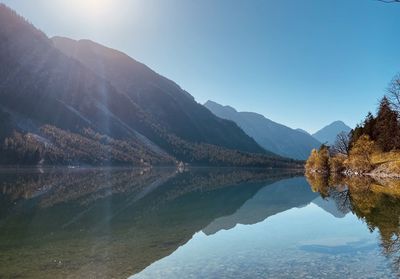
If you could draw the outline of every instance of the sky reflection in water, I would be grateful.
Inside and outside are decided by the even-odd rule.
[[[377,191],[382,184],[362,181],[370,184],[361,192],[349,182],[337,182],[338,188],[319,178],[307,178],[288,173],[268,172],[253,170],[201,169],[180,173],[170,169],[137,170],[111,169],[53,170],[16,172],[5,170],[0,171],[1,206],[0,211],[0,277],[41,278],[111,278],[254,278],[396,278],[400,259],[397,240],[400,205],[395,193],[388,194]]]

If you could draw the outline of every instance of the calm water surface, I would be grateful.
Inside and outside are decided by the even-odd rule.
[[[0,170],[0,278],[397,278],[400,268],[400,198],[393,185],[383,188],[382,183],[374,181],[326,181],[322,178],[300,176],[287,172],[228,169],[197,169],[181,172],[171,169],[134,170],[122,169],[45,169],[41,170]]]

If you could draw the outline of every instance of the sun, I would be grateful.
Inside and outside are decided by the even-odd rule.
[[[83,10],[85,10],[92,13],[99,14],[107,12],[111,7],[112,1],[110,0],[81,0],[79,2]]]
[[[109,0],[72,0],[67,2],[70,9],[73,9],[76,16],[92,21],[100,20],[105,17],[110,16],[113,8],[115,1]]]

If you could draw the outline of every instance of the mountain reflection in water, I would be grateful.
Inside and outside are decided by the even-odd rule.
[[[126,278],[133,275],[138,278],[218,277],[223,278],[259,277],[290,278],[294,273],[314,277],[340,278],[359,271],[359,262],[369,268],[358,278],[368,278],[371,274],[383,278],[394,278],[399,270],[399,227],[400,205],[394,181],[390,181],[388,186],[372,180],[328,180],[323,177],[304,177],[296,173],[242,169],[194,169],[182,172],[167,168],[153,169],[95,169],[0,170],[0,278]],[[317,267],[320,259],[328,263],[324,271]],[[371,233],[377,232],[380,238],[378,243]],[[386,268],[385,256],[391,268]],[[307,271],[298,271],[305,266]]]
[[[290,173],[280,172],[269,173],[255,170],[199,169],[180,173],[173,169],[162,168],[149,170],[105,169],[62,169],[38,171],[12,171],[4,170],[0,172],[1,205],[0,222],[0,268],[2,276],[9,277],[30,277],[43,278],[70,277],[123,278],[138,272],[153,262],[170,254],[190,239],[194,233],[203,229],[215,219],[232,214],[249,199],[262,188],[281,179],[294,176]]]

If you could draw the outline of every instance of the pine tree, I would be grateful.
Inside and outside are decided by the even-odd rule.
[[[363,134],[368,135],[371,139],[375,139],[373,137],[376,121],[376,120],[372,114],[373,113],[369,112],[365,119],[363,125],[364,123],[363,130]]]
[[[379,107],[378,114],[376,118],[375,123],[373,127],[372,139],[375,140],[378,146],[382,151],[387,152],[399,147],[399,129],[398,116],[397,112],[391,109],[390,103],[386,96],[382,98]]]

